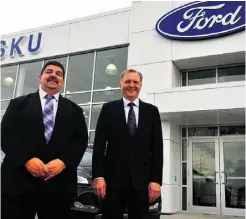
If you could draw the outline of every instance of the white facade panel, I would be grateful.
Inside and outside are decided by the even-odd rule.
[[[208,85],[200,86],[191,86],[183,88],[175,88],[171,91],[161,93],[155,95],[155,103],[159,109],[161,113],[176,112],[197,111],[204,110],[227,109],[233,108],[231,109],[245,108],[245,82],[231,82],[223,84],[217,84],[209,86]],[[180,100],[181,101],[186,104],[181,104]]]
[[[129,29],[130,27],[130,33],[134,33],[149,30],[154,30],[155,28],[156,23],[160,17],[169,11],[172,10],[172,1],[154,1],[156,2],[148,1],[141,1],[143,2],[139,2],[133,3],[132,8],[130,14],[130,24]]]
[[[86,20],[71,24],[70,30],[69,47],[69,53],[81,51],[85,51],[93,49],[108,47],[112,46],[125,44],[129,43],[129,35],[128,31],[129,19],[129,10],[124,12],[120,12],[115,14],[109,15],[104,16],[88,20]]]
[[[198,57],[203,57],[217,55],[221,54],[232,53],[241,51],[245,51],[245,32],[239,32],[226,37],[221,37],[221,38],[198,41],[173,41],[173,46],[172,55],[173,53],[172,60],[186,59]]]
[[[129,55],[128,61],[128,65],[132,66],[133,65],[140,65],[159,62],[169,61],[171,60],[172,42],[169,40],[164,39],[164,38],[157,34],[158,33],[154,30],[150,30],[152,31],[147,31],[143,32],[130,34],[130,43],[128,57]]]

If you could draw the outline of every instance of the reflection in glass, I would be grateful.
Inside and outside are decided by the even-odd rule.
[[[1,101],[1,110],[3,111],[4,110],[5,111],[6,110],[8,106],[10,101]]]
[[[93,145],[95,136],[95,131],[90,131],[89,139],[89,143],[92,143]]]
[[[243,66],[238,66],[222,68],[218,68],[218,81],[221,82],[239,81],[245,80],[245,65],[241,65]]]
[[[80,107],[83,109],[83,112],[85,119],[87,127],[88,127],[89,122],[90,110],[90,106],[88,105],[84,105]]]
[[[187,82],[186,78],[187,72],[183,72],[181,73],[182,77],[182,86],[187,86]]]
[[[15,83],[17,70],[17,65],[15,65],[11,66],[1,67],[1,100],[6,99],[12,99],[13,97]]]
[[[182,141],[182,161],[187,161],[187,141],[188,140],[184,139]]]
[[[93,95],[93,103],[102,102],[106,102],[119,99],[122,97],[122,93],[121,90],[104,90],[106,91],[94,92]]]
[[[190,71],[188,73],[188,85],[190,86],[195,85],[208,84],[212,83],[216,83],[216,69],[205,69],[207,70]]]
[[[182,210],[185,211],[187,210],[187,188],[186,187],[182,187]]]
[[[187,163],[182,163],[182,185],[187,185]]]
[[[216,200],[216,186],[215,181],[216,183],[215,168],[215,143],[213,142],[196,142],[192,144],[192,161],[193,177],[192,175],[193,181],[193,205],[200,206],[209,206],[214,207],[217,205]]]
[[[226,135],[244,135],[245,133],[245,125],[241,125],[239,126],[221,126],[220,129],[220,134],[221,136]]]
[[[25,95],[30,93],[35,92],[39,89],[39,85],[40,83],[38,77],[40,75],[42,66],[42,61],[37,61],[39,62],[34,62],[30,63],[20,64],[18,79],[18,84],[17,88],[16,95],[17,96]]]
[[[96,64],[95,71],[95,77],[94,88],[95,90],[99,89],[103,89],[108,86],[115,88],[119,87],[120,75],[126,68],[127,66],[127,57],[128,49],[129,48],[125,47],[123,48],[119,48],[101,51],[97,52]]]
[[[91,124],[90,130],[95,130],[96,128],[97,121],[102,107],[102,105],[93,105],[92,108]]]
[[[182,138],[185,138],[186,136],[186,128],[182,128]]]
[[[79,94],[81,93],[77,94],[78,93],[73,94],[67,93],[65,96],[65,97],[78,104],[80,104],[89,103],[91,99],[91,94],[90,92],[88,93],[83,93]]]
[[[81,91],[91,91],[92,80],[93,70],[94,57],[94,53],[90,53],[86,54],[82,54],[78,55],[70,56],[67,77],[66,92],[68,91],[72,92]]]
[[[191,127],[189,128],[188,129],[188,136],[217,136],[218,134],[218,128],[216,127]]]
[[[245,207],[245,143],[246,142],[243,141],[239,142],[224,142],[223,144],[224,158],[224,165],[225,169],[224,172],[225,194],[226,207],[235,208],[240,208],[244,209]]]

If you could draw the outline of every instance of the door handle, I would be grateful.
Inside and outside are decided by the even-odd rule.
[[[226,171],[223,171],[220,173],[224,174],[224,182],[221,183],[225,185],[226,183],[227,185],[227,175]]]
[[[215,184],[219,184],[217,181],[217,177],[218,171],[213,172],[215,173]]]

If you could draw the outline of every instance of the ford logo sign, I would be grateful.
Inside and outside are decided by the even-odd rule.
[[[157,21],[156,26],[156,31],[163,36],[171,39],[184,40],[194,40],[210,38],[219,37],[225,35],[227,35],[244,30],[245,28],[245,1],[201,1],[190,3],[175,9],[169,12],[163,16]]]

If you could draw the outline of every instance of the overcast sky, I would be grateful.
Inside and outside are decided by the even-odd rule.
[[[129,7],[131,6],[132,2],[131,0],[37,0],[39,1],[31,0],[2,0],[1,3],[0,33],[0,35],[3,35],[29,29],[64,21],[79,18],[122,8]]]

